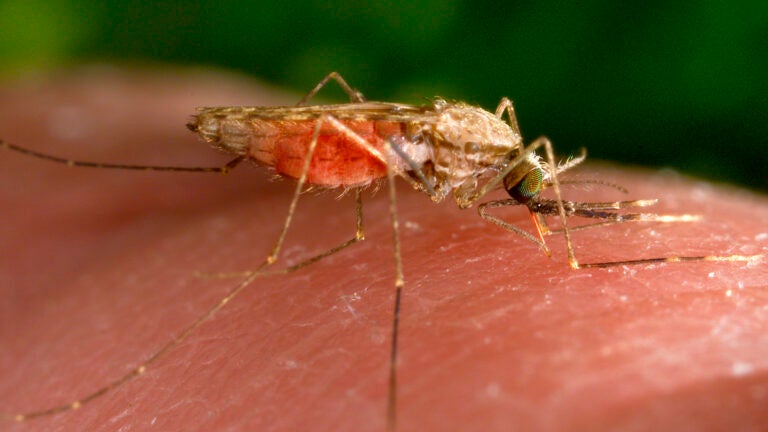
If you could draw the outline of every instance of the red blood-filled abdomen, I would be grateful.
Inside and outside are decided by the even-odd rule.
[[[351,138],[327,122],[322,127],[307,175],[307,183],[331,187],[364,185],[376,179],[386,176],[386,167],[381,161],[362,148]],[[252,134],[249,155],[258,162],[274,168],[279,174],[297,179],[301,174],[316,124],[316,120],[290,121],[269,121],[256,119],[251,122]],[[356,121],[343,121],[342,123],[375,148],[383,152],[383,139],[391,136],[403,134],[403,124],[394,122]]]

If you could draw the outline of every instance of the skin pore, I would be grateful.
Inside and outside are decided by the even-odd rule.
[[[460,210],[450,201],[436,205],[398,180],[397,190],[405,280],[400,326],[398,376],[398,430],[483,430],[750,429],[766,423],[768,391],[768,265],[765,259],[752,263],[692,263],[570,270],[561,236],[546,237],[554,256],[547,258],[532,243],[481,220],[474,209]],[[237,285],[238,279],[203,278],[200,274],[255,269],[268,253],[284,219],[293,188],[291,180],[272,181],[268,170],[245,163],[227,175],[74,169],[0,151],[2,226],[0,272],[0,413],[29,412],[82,398],[139,365]],[[141,376],[76,410],[23,423],[3,423],[2,430],[168,430],[384,430],[394,271],[387,193],[384,186],[362,194],[366,241],[292,274],[262,277]],[[198,105],[289,105],[301,99],[234,76],[189,70],[122,70],[94,67],[4,85],[0,90],[0,139],[58,155],[94,161],[192,166],[220,166],[232,158],[209,149],[183,126]],[[659,197],[659,205],[642,211],[703,215],[703,221],[677,224],[631,223],[573,233],[576,252],[582,262],[688,255],[768,253],[768,198],[671,174],[587,163],[565,178],[600,179],[627,187],[628,196],[610,188],[563,186],[566,199],[605,201]],[[327,191],[303,194],[277,266],[293,264],[354,236],[353,195]],[[527,212],[518,206],[495,213],[518,226],[531,230]]]

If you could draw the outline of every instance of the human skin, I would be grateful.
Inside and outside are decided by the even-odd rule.
[[[460,211],[451,201],[437,205],[399,181],[397,192],[405,278],[399,335],[397,430],[756,430],[768,423],[768,261],[655,264],[576,270],[569,268],[562,237],[547,237],[553,256],[547,259],[534,244],[481,220],[474,209]],[[272,180],[268,170],[245,163],[228,175],[73,169],[5,151],[0,153],[0,206],[3,210],[0,240],[0,412],[13,414],[38,410],[78,400],[138,366],[225,295],[240,280],[204,277],[199,274],[254,269],[266,257],[284,220],[294,182]],[[366,192],[362,200],[367,240],[292,274],[261,277],[141,376],[75,410],[18,423],[5,420],[2,430],[384,430],[394,289],[394,264],[386,188]],[[231,75],[185,70],[143,70],[94,67],[6,84],[0,88],[0,139],[58,155],[105,162],[217,167],[232,159],[209,149],[183,127],[196,105],[288,105],[299,99]],[[582,200],[661,199],[645,212],[703,215],[702,221],[687,223],[631,223],[573,233],[576,252],[582,263],[679,255],[768,254],[768,198],[667,173],[587,163],[568,177],[618,183],[630,190],[629,196],[606,187],[563,187],[566,198]],[[303,194],[277,267],[295,263],[354,235],[352,193],[339,200],[336,191]],[[524,208],[496,212],[520,227],[532,228]]]

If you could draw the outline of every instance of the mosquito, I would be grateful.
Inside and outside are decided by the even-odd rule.
[[[1,147],[33,157],[74,167],[159,171],[227,173],[246,160],[271,168],[280,176],[295,179],[296,183],[284,222],[269,253],[260,265],[247,272],[217,276],[243,278],[227,294],[137,367],[97,390],[71,402],[48,408],[3,416],[19,422],[77,409],[142,374],[263,274],[292,273],[364,240],[361,191],[372,185],[385,182],[388,194],[394,254],[394,301],[392,312],[386,410],[387,430],[395,430],[397,417],[397,372],[400,307],[405,284],[402,263],[395,183],[397,176],[437,203],[451,196],[459,208],[477,206],[480,217],[537,245],[545,255],[552,255],[544,236],[559,234],[564,235],[569,264],[572,269],[595,268],[665,262],[702,261],[751,261],[763,257],[735,255],[672,256],[608,262],[582,263],[578,261],[570,234],[573,230],[592,228],[633,221],[686,222],[698,220],[698,216],[621,212],[626,209],[652,206],[656,199],[607,202],[573,202],[562,199],[559,175],[585,161],[586,153],[560,164],[556,163],[551,142],[543,136],[524,146],[511,99],[503,97],[493,113],[465,103],[436,98],[424,106],[368,101],[337,73],[329,73],[294,107],[201,107],[186,126],[215,148],[236,156],[222,167],[187,167],[128,165],[72,160],[36,151],[0,140]],[[307,187],[331,189],[340,187],[353,192],[355,199],[354,218],[357,229],[350,239],[294,265],[278,270],[269,269],[277,260],[300,197]],[[490,213],[493,208],[525,205],[533,223],[533,233],[513,225]],[[349,96],[350,103],[329,105],[308,105],[309,101],[332,80]],[[506,191],[509,198],[478,203],[489,193],[499,189]],[[568,219],[574,216],[596,220],[590,224],[569,228]],[[549,229],[545,216],[558,218],[559,229]],[[544,198],[540,192],[552,188],[554,199]],[[541,148],[545,157],[537,155]]]

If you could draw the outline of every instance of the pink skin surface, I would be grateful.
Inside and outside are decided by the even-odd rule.
[[[768,423],[768,263],[692,263],[570,270],[562,237],[547,237],[554,256],[547,258],[532,243],[481,220],[474,210],[459,210],[451,201],[437,205],[398,181],[398,202],[406,283],[402,306],[398,375],[398,430],[757,430]],[[254,269],[268,253],[285,215],[294,182],[270,180],[269,171],[244,164],[228,176],[73,169],[7,152],[0,152],[0,207],[3,211],[0,239],[0,413],[33,411],[78,400],[139,365],[232,288],[238,280],[202,278],[195,273]],[[387,193],[364,193],[365,241],[293,274],[263,277],[139,377],[76,410],[20,423],[4,421],[0,429],[13,431],[218,430],[384,430],[394,271]],[[183,127],[196,105],[288,105],[302,95],[288,96],[229,75],[177,70],[129,71],[100,67],[6,84],[0,88],[0,138],[57,155],[105,162],[217,166],[229,160],[199,141]],[[763,254],[768,252],[768,198],[663,173],[585,163],[568,177],[616,182],[630,189],[629,196],[608,188],[565,187],[566,198],[598,200],[661,198],[653,212],[704,215],[703,221],[691,223],[634,223],[573,233],[581,262],[706,254]],[[303,195],[278,265],[292,264],[354,235],[353,196],[331,192]],[[496,212],[527,230],[531,225],[524,208]]]

